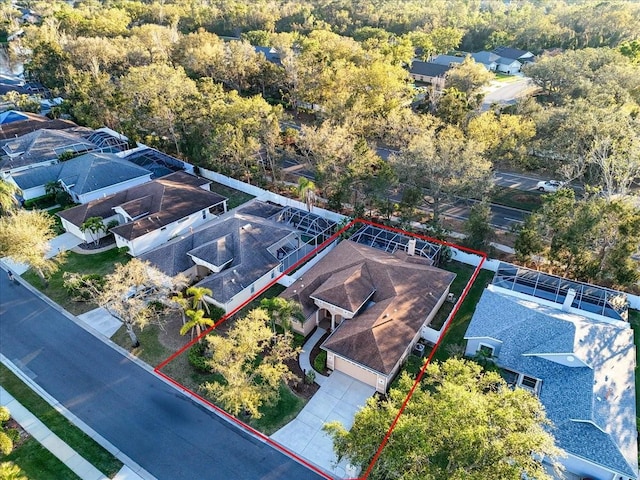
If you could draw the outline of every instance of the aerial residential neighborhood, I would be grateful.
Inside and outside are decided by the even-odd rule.
[[[245,1],[10,1],[0,6],[0,479],[388,479],[463,480],[469,479],[638,480],[638,356],[640,312],[640,5],[631,1],[486,2],[409,0],[312,2],[307,0]]]

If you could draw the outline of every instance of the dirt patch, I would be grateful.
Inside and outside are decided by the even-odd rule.
[[[14,450],[21,446],[25,442],[30,438],[29,433],[24,430],[20,424],[11,417],[4,425],[6,430],[14,430],[18,432],[18,438],[14,442],[13,446]]]
[[[95,250],[103,248],[110,246],[115,246],[116,242],[113,235],[109,235],[100,239],[97,244],[94,242],[85,243],[79,244],[77,248],[84,250]]]
[[[296,382],[294,381],[288,383],[289,388],[297,395],[307,401],[311,399],[318,390],[320,386],[314,382],[310,384],[305,382],[305,376],[300,366],[297,358],[286,361],[285,365],[301,380]]]
[[[183,336],[180,335],[179,332],[182,326],[182,318],[180,314],[176,312],[174,312],[165,315],[163,319],[163,328],[159,330],[158,339],[163,346],[173,351],[177,351],[185,345],[191,340],[191,336],[189,333]],[[194,333],[194,339],[195,337],[195,331]]]

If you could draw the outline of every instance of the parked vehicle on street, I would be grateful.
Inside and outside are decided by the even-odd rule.
[[[555,192],[559,189],[565,186],[565,182],[554,180],[550,180],[546,181],[541,181],[537,183],[536,189],[541,192]]]

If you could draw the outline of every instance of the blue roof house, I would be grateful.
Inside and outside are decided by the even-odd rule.
[[[553,425],[552,431],[557,444],[568,455],[559,461],[564,465],[566,478],[575,479],[629,480],[638,478],[638,460],[635,381],[636,351],[633,340],[633,332],[627,322],[584,315],[570,307],[571,301],[554,306],[535,297],[489,285],[482,295],[465,335],[467,342],[465,354],[471,357],[480,352],[493,358],[509,385],[528,389],[540,398]]]

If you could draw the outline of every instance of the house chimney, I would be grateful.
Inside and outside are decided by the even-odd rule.
[[[570,312],[571,306],[576,295],[576,290],[572,288],[569,288],[567,294],[565,298],[562,306],[562,310],[566,312]]]
[[[411,256],[415,255],[416,241],[416,239],[411,239],[408,241],[407,248],[407,254]]]

